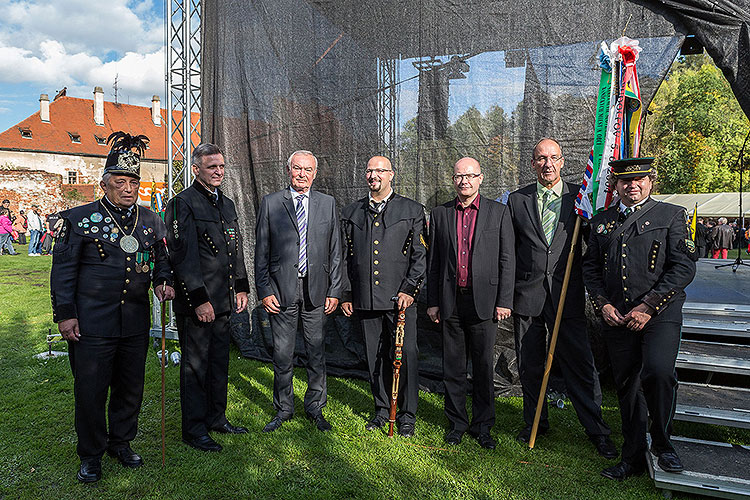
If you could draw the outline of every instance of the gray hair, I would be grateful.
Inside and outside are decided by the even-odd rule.
[[[727,224],[727,222],[728,222],[726,217],[720,217],[718,220],[719,224]]]
[[[219,147],[214,144],[210,143],[202,143],[193,150],[191,157],[191,164],[200,167],[202,166],[202,157],[220,154],[223,156],[223,152],[221,151]]]
[[[317,170],[318,166],[318,160],[316,156],[311,152],[306,150],[297,150],[290,155],[287,161],[287,169],[291,169],[291,163],[294,156],[299,154],[300,155],[304,155],[313,157],[315,169]]]

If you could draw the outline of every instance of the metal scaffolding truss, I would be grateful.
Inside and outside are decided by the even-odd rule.
[[[201,103],[200,69],[201,49],[201,29],[202,9],[201,0],[166,0],[165,5],[165,41],[166,59],[165,63],[167,111],[168,198],[172,197],[190,184],[192,177],[189,165],[193,149],[200,143],[201,131],[200,107]]]
[[[397,112],[398,108],[396,87],[398,79],[398,69],[397,60],[393,59],[379,59],[378,64],[379,108],[379,124],[378,122],[381,153],[382,154],[392,159],[396,159],[397,144],[398,116]]]

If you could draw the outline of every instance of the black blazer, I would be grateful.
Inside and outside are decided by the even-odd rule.
[[[138,207],[137,227],[133,230],[132,226],[135,222],[135,213],[129,216],[113,207],[106,208],[102,200],[61,212],[63,223],[54,246],[51,276],[51,294],[54,322],[77,317],[81,334],[93,337],[115,337],[147,334],[150,328],[149,287],[164,284],[172,285],[172,274],[163,240],[166,232],[164,223],[158,215],[146,208]],[[137,239],[139,244],[137,253],[124,253],[119,244],[122,235],[120,228]]]
[[[205,188],[196,181],[192,185],[170,200],[166,209],[167,241],[176,280],[174,308],[177,313],[193,315],[196,307],[206,302],[210,302],[216,314],[224,314],[235,310],[235,293],[250,291],[246,273],[241,235],[234,203],[219,190],[218,200],[213,201]]]
[[[282,306],[290,306],[296,297],[300,240],[296,220],[296,205],[289,188],[267,195],[262,199],[256,223],[255,260],[255,285],[259,300],[274,294]],[[307,254],[308,268],[308,291],[312,305],[316,307],[323,305],[326,297],[340,298],[342,285],[341,250],[339,225],[334,197],[310,189],[308,204]]]
[[[513,308],[514,251],[513,244],[513,233],[507,207],[486,197],[480,197],[479,207],[472,244],[472,280],[473,294],[476,312],[479,318],[484,320],[493,318],[495,307]],[[456,294],[457,237],[455,199],[432,209],[430,223],[430,237],[428,265],[428,307],[439,306],[442,320],[451,316],[455,308]]]
[[[574,201],[579,188],[578,184],[563,182],[560,217],[551,244],[548,244],[543,231],[537,203],[536,182],[509,194],[508,207],[510,212],[515,240],[515,282],[514,313],[526,316],[540,316],[549,290],[555,309],[558,304],[577,215],[574,210]],[[563,314],[565,317],[584,316],[585,297],[581,266],[581,252],[579,244],[575,252]]]

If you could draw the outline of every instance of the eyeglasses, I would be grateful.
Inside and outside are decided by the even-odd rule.
[[[456,182],[464,182],[462,181],[467,180],[471,181],[481,176],[483,174],[475,173],[467,173],[465,174],[453,174],[452,179]]]
[[[314,168],[310,167],[305,167],[305,168],[295,165],[291,167],[291,171],[295,173],[295,174],[299,174],[300,172],[304,172],[307,174],[311,174],[314,172]]]
[[[556,163],[563,159],[563,157],[561,156],[540,156],[535,158],[534,157],[534,161],[539,164],[544,164],[548,161],[546,160],[550,160],[553,162],[551,163]]]
[[[386,172],[390,172],[393,170],[391,169],[366,169],[364,173],[368,176],[374,174],[382,175]]]

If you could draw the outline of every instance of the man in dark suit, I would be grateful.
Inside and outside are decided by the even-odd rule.
[[[547,348],[547,337],[553,330],[575,223],[574,200],[579,186],[561,181],[560,172],[565,162],[559,143],[545,137],[537,143],[533,151],[532,166],[537,175],[537,181],[510,194],[508,202],[515,238],[516,267],[513,312],[518,367],[523,393],[523,414],[525,425],[516,438],[524,443],[529,441],[544,370]],[[567,392],[586,433],[597,449],[598,453],[606,458],[617,458],[618,452],[609,437],[611,432],[603,419],[601,409],[602,393],[586,329],[584,289],[580,269],[581,255],[579,245],[575,252],[555,355],[567,388]],[[545,434],[549,428],[547,406],[543,404],[538,433]]]
[[[225,166],[224,156],[216,145],[206,143],[198,146],[193,152],[191,169],[195,179],[192,185],[170,200],[166,210],[170,259],[174,269],[177,285],[174,307],[182,357],[180,369],[180,395],[182,414],[182,438],[186,444],[202,451],[220,451],[222,447],[209,436],[209,431],[237,434],[246,433],[246,428],[232,425],[226,417],[230,334],[229,319],[232,311],[241,312],[247,307],[249,287],[244,263],[242,242],[234,203],[219,188],[224,178]]]
[[[342,310],[347,317],[356,312],[365,340],[369,378],[375,406],[375,414],[366,425],[367,431],[382,428],[388,421],[393,374],[393,341],[398,311],[405,308],[405,330],[397,418],[399,434],[407,438],[414,434],[418,399],[418,380],[416,312],[415,298],[424,280],[426,269],[426,250],[424,208],[418,203],[395,193],[391,186],[394,175],[390,160],[381,156],[375,156],[368,161],[365,173],[370,191],[368,196],[348,205],[342,212],[342,227],[347,270]]]
[[[698,217],[696,223],[695,246],[696,244],[697,254],[699,258],[703,258],[707,257],[707,245],[709,237],[709,230],[704,223],[704,219],[702,217]]]
[[[490,433],[495,421],[493,349],[497,330],[497,321],[510,317],[513,298],[514,261],[513,234],[506,206],[479,195],[479,188],[483,180],[479,162],[469,157],[460,159],[454,166],[453,182],[458,197],[432,210],[430,221],[430,237],[427,286],[428,290],[428,315],[433,322],[442,324],[443,354],[443,377],[445,388],[445,413],[451,426],[444,440],[451,445],[459,444],[466,430],[475,437],[483,448],[494,449],[496,444]],[[472,420],[470,425],[466,409],[467,381],[467,359],[470,354],[472,363]]]
[[[602,337],[609,352],[619,400],[624,440],[621,462],[600,472],[604,477],[620,480],[645,472],[647,423],[650,416],[651,452],[659,456],[658,466],[666,472],[681,472],[684,468],[670,441],[677,386],[675,364],[681,338],[682,306],[686,297],[684,289],[693,279],[698,252],[689,236],[687,212],[681,207],[652,200],[650,196],[655,173],[650,166],[654,158],[633,158],[609,162],[612,169],[611,177],[620,199],[618,204],[592,218],[589,242],[583,261],[583,276],[593,305],[604,321]]]
[[[310,189],[317,173],[317,158],[308,151],[295,151],[286,163],[291,187],[262,198],[256,226],[255,281],[257,293],[270,319],[273,338],[274,389],[273,402],[276,415],[264,428],[264,432],[273,432],[294,414],[293,389],[293,359],[298,323],[301,319],[307,357],[308,386],[304,399],[305,413],[321,431],[332,430],[322,413],[327,401],[325,354],[323,331],[324,317],[337,309],[341,291],[341,249],[338,217],[334,197]]]
[[[61,212],[62,224],[54,250],[51,274],[51,294],[54,320],[68,345],[75,386],[75,427],[78,438],[77,450],[81,463],[77,477],[80,482],[95,482],[101,478],[101,458],[105,451],[125,466],[134,468],[143,465],[143,459],[131,449],[130,443],[135,437],[143,393],[146,357],[149,341],[150,317],[149,288],[152,283],[157,297],[161,302],[174,298],[171,273],[163,240],[166,230],[161,218],[151,211],[136,205],[139,189],[140,155],[146,147],[140,138],[117,132],[108,138],[115,141],[108,156],[100,185],[105,194],[101,200]],[[109,390],[109,406],[105,410]]]

